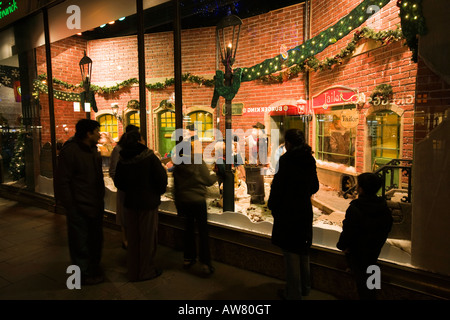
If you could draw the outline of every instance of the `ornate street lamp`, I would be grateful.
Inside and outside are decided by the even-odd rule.
[[[82,59],[81,59],[79,63],[83,85],[84,90],[88,92],[90,89],[90,84],[92,72],[92,60],[86,55],[86,51],[84,51],[84,55]]]
[[[94,92],[90,91],[91,78],[92,74],[92,60],[86,55],[86,51],[84,51],[84,57],[80,60],[79,64],[82,80],[82,86],[84,90],[80,95],[80,99],[82,107],[85,108],[85,103],[89,103],[91,108],[96,112],[98,111],[95,100],[95,96]],[[90,117],[90,111],[85,113],[88,120]]]
[[[233,75],[232,66],[234,63],[238,45],[240,31],[242,23],[241,19],[235,15],[231,15],[222,19],[218,24],[216,28],[216,35],[217,47],[220,53],[220,57],[222,62],[225,67],[224,81],[224,85],[228,87],[232,87]],[[234,211],[234,176],[232,172],[232,163],[233,159],[232,154],[232,146],[233,138],[231,134],[232,124],[232,99],[225,99],[225,117],[226,151],[225,177],[223,185],[223,211]]]

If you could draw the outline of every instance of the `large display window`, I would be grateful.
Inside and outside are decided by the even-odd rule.
[[[162,1],[144,8],[144,54],[138,37],[136,8],[128,8],[120,1],[100,1],[98,6],[112,6],[114,14],[102,13],[89,20],[89,25],[80,29],[57,30],[58,23],[51,24],[51,58],[49,62],[44,40],[29,44],[18,54],[0,58],[0,106],[2,182],[28,188],[41,194],[53,196],[53,165],[60,146],[74,135],[76,122],[84,117],[100,121],[102,137],[98,147],[102,154],[106,191],[105,208],[113,216],[116,211],[116,189],[109,173],[109,156],[129,123],[138,126],[146,135],[147,145],[159,154],[169,173],[169,187],[160,209],[165,214],[176,215],[172,192],[171,162],[177,138],[175,132],[180,123],[186,137],[197,136],[211,171],[224,149],[223,144],[231,138],[232,155],[243,160],[233,163],[232,210],[225,209],[223,187],[217,183],[208,189],[208,210],[211,223],[267,237],[271,235],[273,219],[267,202],[278,159],[283,153],[283,136],[285,129],[296,128],[303,130],[317,161],[321,187],[314,197],[314,244],[335,250],[345,213],[351,198],[346,198],[334,186],[350,183],[360,173],[384,165],[387,160],[412,157],[414,99],[402,99],[397,107],[401,113],[374,106],[365,100],[380,82],[389,82],[397,98],[414,94],[417,66],[411,59],[412,53],[403,44],[403,37],[390,27],[400,22],[396,3],[380,0],[379,9],[369,14],[363,10],[371,1],[349,1],[342,12],[333,17],[315,0],[310,7],[303,1],[239,1],[231,5],[228,1],[185,1],[181,7],[181,45],[176,49],[173,1]],[[406,214],[401,203],[396,214],[405,217],[384,248],[381,259],[411,266],[411,207]],[[94,100],[82,99],[80,60],[86,56],[92,61],[91,88]],[[48,71],[50,64],[53,75],[53,100],[49,99]],[[175,65],[181,61],[181,86],[176,85]],[[370,21],[372,13],[376,15],[382,30],[374,30]],[[319,109],[312,100],[322,93],[324,101]],[[65,9],[65,3],[55,5],[55,15]],[[229,27],[239,36],[225,39]],[[416,126],[433,122],[423,118]],[[143,70],[146,84],[138,82]],[[234,21],[223,19],[232,16],[240,17]],[[66,21],[64,12],[58,21]]]

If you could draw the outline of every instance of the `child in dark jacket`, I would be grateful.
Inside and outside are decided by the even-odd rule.
[[[377,264],[378,257],[391,229],[393,221],[390,209],[388,207],[385,199],[377,196],[377,192],[381,188],[382,182],[381,178],[377,175],[373,173],[364,173],[359,175],[357,179],[358,187],[358,199],[353,200],[348,207],[343,224],[343,229],[336,247],[344,252],[355,279],[360,299],[375,299],[376,294],[374,289],[370,290],[366,284],[368,276],[367,269],[369,266]]]

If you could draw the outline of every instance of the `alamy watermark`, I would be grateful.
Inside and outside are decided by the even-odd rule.
[[[221,162],[225,164],[236,164],[234,155],[239,154],[244,157],[241,159],[248,159],[248,164],[261,164],[265,165],[270,163],[269,150],[269,140],[265,132],[258,132],[253,129],[249,129],[245,131],[241,129],[226,129],[225,140],[221,131],[217,129],[209,129],[203,133],[207,136],[212,136],[216,138],[203,149],[202,143],[195,143],[196,136],[192,137],[187,129],[176,129],[172,134],[171,141],[180,141],[171,151],[172,162],[175,164],[192,164],[201,164],[203,159],[207,163]],[[278,148],[280,137],[280,129],[271,129],[270,133],[272,144],[270,147],[274,151]]]
[[[381,271],[378,265],[371,265],[367,268],[366,273],[371,275],[367,277],[366,284],[366,285],[369,290],[377,289],[381,289]]]
[[[68,274],[72,274],[67,278],[66,283],[67,288],[71,290],[76,289],[81,289],[81,271],[79,266],[75,265],[71,265],[67,267],[66,272]]]
[[[71,5],[67,7],[66,13],[71,15],[67,18],[66,25],[68,29],[81,29],[81,10],[79,6],[75,5]]]

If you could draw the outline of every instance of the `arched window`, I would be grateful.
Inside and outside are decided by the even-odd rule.
[[[214,138],[213,131],[213,120],[213,116],[211,113],[204,111],[196,111],[194,112],[193,112],[188,115],[190,119],[190,123],[194,123],[194,126],[197,132],[198,137],[201,139],[210,139]]]
[[[100,131],[103,132],[108,132],[113,139],[117,138],[118,136],[118,130],[117,119],[111,114],[105,114],[98,117],[97,120],[100,124]]]
[[[372,166],[378,166],[384,164],[393,159],[398,159],[400,156],[400,116],[394,112],[389,110],[381,110],[367,117],[367,123],[369,131],[369,138],[372,151]]]
[[[140,127],[140,116],[139,112],[135,111],[137,112],[131,112],[127,114],[127,124],[130,125],[134,125],[138,127]]]

